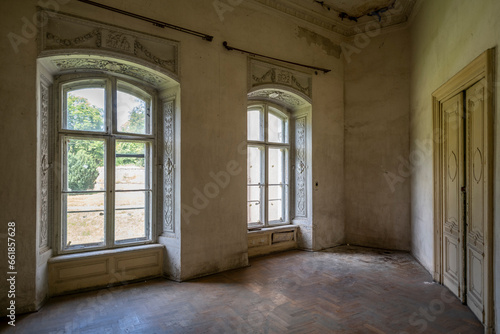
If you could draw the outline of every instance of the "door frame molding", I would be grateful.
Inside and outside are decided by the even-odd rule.
[[[484,310],[485,314],[485,333],[492,333],[494,326],[493,293],[493,195],[493,162],[494,158],[493,143],[493,125],[495,108],[494,99],[495,49],[491,48],[484,52],[435,91],[432,95],[433,117],[433,168],[434,190],[434,271],[433,276],[434,280],[442,284],[443,280],[443,249],[442,240],[443,232],[442,228],[444,216],[443,203],[443,189],[444,163],[442,154],[444,149],[443,140],[443,126],[442,103],[448,99],[465,90],[484,78],[486,82],[486,92],[485,109],[488,127],[488,160],[488,180],[490,180],[488,187],[488,215],[485,233],[485,259],[488,269],[487,285],[484,290],[489,292],[485,298]]]

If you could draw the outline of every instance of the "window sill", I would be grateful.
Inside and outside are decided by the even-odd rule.
[[[99,250],[90,250],[85,252],[65,254],[58,255],[48,260],[49,263],[56,263],[81,259],[90,259],[101,256],[109,256],[144,250],[151,249],[160,248],[164,248],[164,246],[160,244],[146,244],[148,245],[132,246],[111,249]]]
[[[272,226],[268,227],[264,227],[256,229],[248,230],[248,234],[266,233],[274,231],[281,231],[296,230],[297,228],[297,226],[296,225],[288,224],[286,225]]]

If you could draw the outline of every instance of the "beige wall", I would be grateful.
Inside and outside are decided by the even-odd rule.
[[[433,250],[433,184],[432,155],[429,150],[423,150],[417,144],[432,140],[433,129],[431,97],[432,93],[450,78],[487,49],[497,47],[500,41],[500,2],[496,0],[469,1],[463,0],[450,0],[430,1],[426,0],[417,11],[417,15],[411,27],[412,50],[411,75],[411,129],[410,151],[421,151],[425,153],[425,161],[416,165],[412,178],[412,214],[411,218],[412,228],[412,253],[432,273],[434,269]],[[497,332],[500,321],[498,314],[500,307],[500,250],[498,246],[500,242],[500,198],[500,167],[498,162],[500,143],[500,129],[499,122],[495,124],[495,154],[496,160],[494,208],[495,254],[494,262],[496,288]],[[500,86],[497,79],[496,102],[498,99]],[[495,118],[498,119],[499,109],[497,101]],[[500,73],[497,60],[496,74]]]
[[[364,42],[354,39],[351,46],[363,46],[369,42],[359,53],[346,54],[345,83],[345,216],[346,242],[352,244],[402,250],[410,250],[410,181],[406,163],[409,158],[409,68],[410,49],[408,30],[405,29],[369,38]]]
[[[220,19],[211,1],[168,1],[153,0],[144,2],[111,0],[103,1],[108,5],[214,35],[212,43],[173,30],[161,29],[150,24],[74,1],[64,0],[49,1],[40,3],[58,4],[58,11],[180,41],[181,101],[180,107],[181,157],[181,202],[190,205],[196,188],[201,190],[211,179],[209,173],[225,170],[228,162],[233,160],[241,166],[242,172],[232,178],[230,184],[197,215],[191,215],[188,220],[180,218],[181,247],[179,256],[181,263],[180,278],[184,279],[246,265],[247,261],[246,203],[246,156],[238,153],[237,148],[246,136],[247,57],[239,53],[226,51],[221,44],[225,39],[236,46],[272,56],[332,69],[328,74],[313,75],[313,106],[312,110],[313,144],[313,180],[319,184],[314,192],[313,217],[315,227],[314,248],[319,249],[333,246],[344,242],[343,191],[343,63],[341,59],[326,53],[321,46],[299,36],[299,26],[314,30],[306,24],[293,21],[282,15],[263,13],[262,7],[243,3],[224,13],[224,20]],[[17,312],[35,310],[35,286],[37,246],[36,229],[36,103],[35,99],[37,46],[34,38],[30,38],[26,44],[19,45],[19,53],[15,53],[9,43],[2,43],[1,86],[3,105],[0,124],[0,150],[4,158],[0,168],[0,204],[0,233],[6,233],[6,223],[11,220],[17,223]],[[12,32],[22,36],[23,17],[32,20],[38,1],[1,2],[3,17],[0,23],[2,37]],[[0,294],[5,297],[7,289],[6,280],[2,278],[0,284]],[[6,259],[6,248],[1,247],[0,258]],[[6,272],[6,261],[1,261],[0,270]],[[6,299],[2,297],[0,307],[5,311]],[[326,31],[315,31],[332,39]]]

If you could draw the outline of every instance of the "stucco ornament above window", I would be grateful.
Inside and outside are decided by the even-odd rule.
[[[306,101],[310,103],[312,96],[312,82],[311,75],[269,63],[260,61],[250,58],[248,67],[250,72],[248,77],[249,79],[249,91],[252,91],[270,88],[275,88],[295,93]],[[287,103],[297,106],[297,103],[287,98]],[[277,91],[273,93],[280,95],[281,93]]]
[[[118,57],[126,62],[106,65],[106,70],[119,73],[124,71],[129,72],[138,70],[127,68],[126,61],[151,68],[172,78],[177,79],[179,75],[178,54],[178,42],[126,29],[51,11],[42,10],[43,20],[47,23],[40,30],[40,38],[39,53],[40,57],[50,57],[65,54],[85,53],[91,55]],[[93,64],[103,67],[101,63],[93,62],[85,64],[80,60],[78,64],[88,69]]]

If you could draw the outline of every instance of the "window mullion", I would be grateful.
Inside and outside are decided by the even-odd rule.
[[[106,183],[107,187],[106,208],[106,224],[105,228],[106,232],[106,246],[111,248],[114,244],[114,218],[115,214],[114,210],[115,206],[115,169],[115,139],[111,136],[106,142],[107,147],[106,164]]]
[[[288,165],[289,161],[288,156],[288,151],[286,148],[282,148],[283,152],[282,161],[282,193],[282,214],[283,222],[287,222],[287,212],[286,214],[287,208],[288,199],[287,192],[287,185]]]
[[[262,162],[264,168],[262,168],[263,172],[263,177],[264,199],[264,204],[262,208],[263,212],[264,220],[264,224],[267,228],[268,224],[268,201],[269,197],[268,192],[268,162],[267,164],[268,158],[268,150],[269,148],[266,144],[263,148],[264,154],[264,158]]]
[[[263,152],[264,158],[262,162],[263,166],[262,170],[264,175],[262,176],[264,196],[263,204],[262,208],[263,212],[263,220],[264,226],[268,227],[268,167],[268,144],[267,146],[268,138],[268,108],[265,103],[263,106],[263,115],[264,137],[264,141],[265,143],[263,147]]]
[[[116,115],[117,107],[117,93],[116,89],[117,85],[116,79],[112,78],[114,79],[107,81],[107,92],[109,92],[109,96],[110,97],[106,96],[107,102],[107,130],[108,134],[115,134],[117,131]]]
[[[114,224],[115,218],[115,199],[116,195],[115,190],[115,167],[116,161],[115,157],[116,145],[116,140],[113,136],[116,131],[116,110],[117,102],[116,83],[116,79],[112,78],[108,83],[107,88],[108,88],[109,96],[107,96],[107,104],[109,108],[107,114],[108,133],[110,136],[106,142],[107,146],[106,176],[107,178],[107,195],[106,202],[107,206],[106,211],[107,212],[106,219],[106,247],[113,247],[115,242]]]
[[[147,239],[152,238],[152,218],[151,216],[153,211],[152,202],[152,174],[151,165],[153,164],[152,149],[151,144],[147,142],[146,146],[145,159],[145,174],[146,182],[145,186],[149,191],[145,192],[146,199],[145,200],[145,235]]]
[[[60,136],[60,142],[62,154],[62,173],[60,189],[59,194],[61,201],[61,209],[60,213],[62,222],[60,229],[60,249],[64,249],[67,243],[67,196],[62,192],[66,190],[67,180],[68,166],[67,161],[67,138],[64,136]]]

